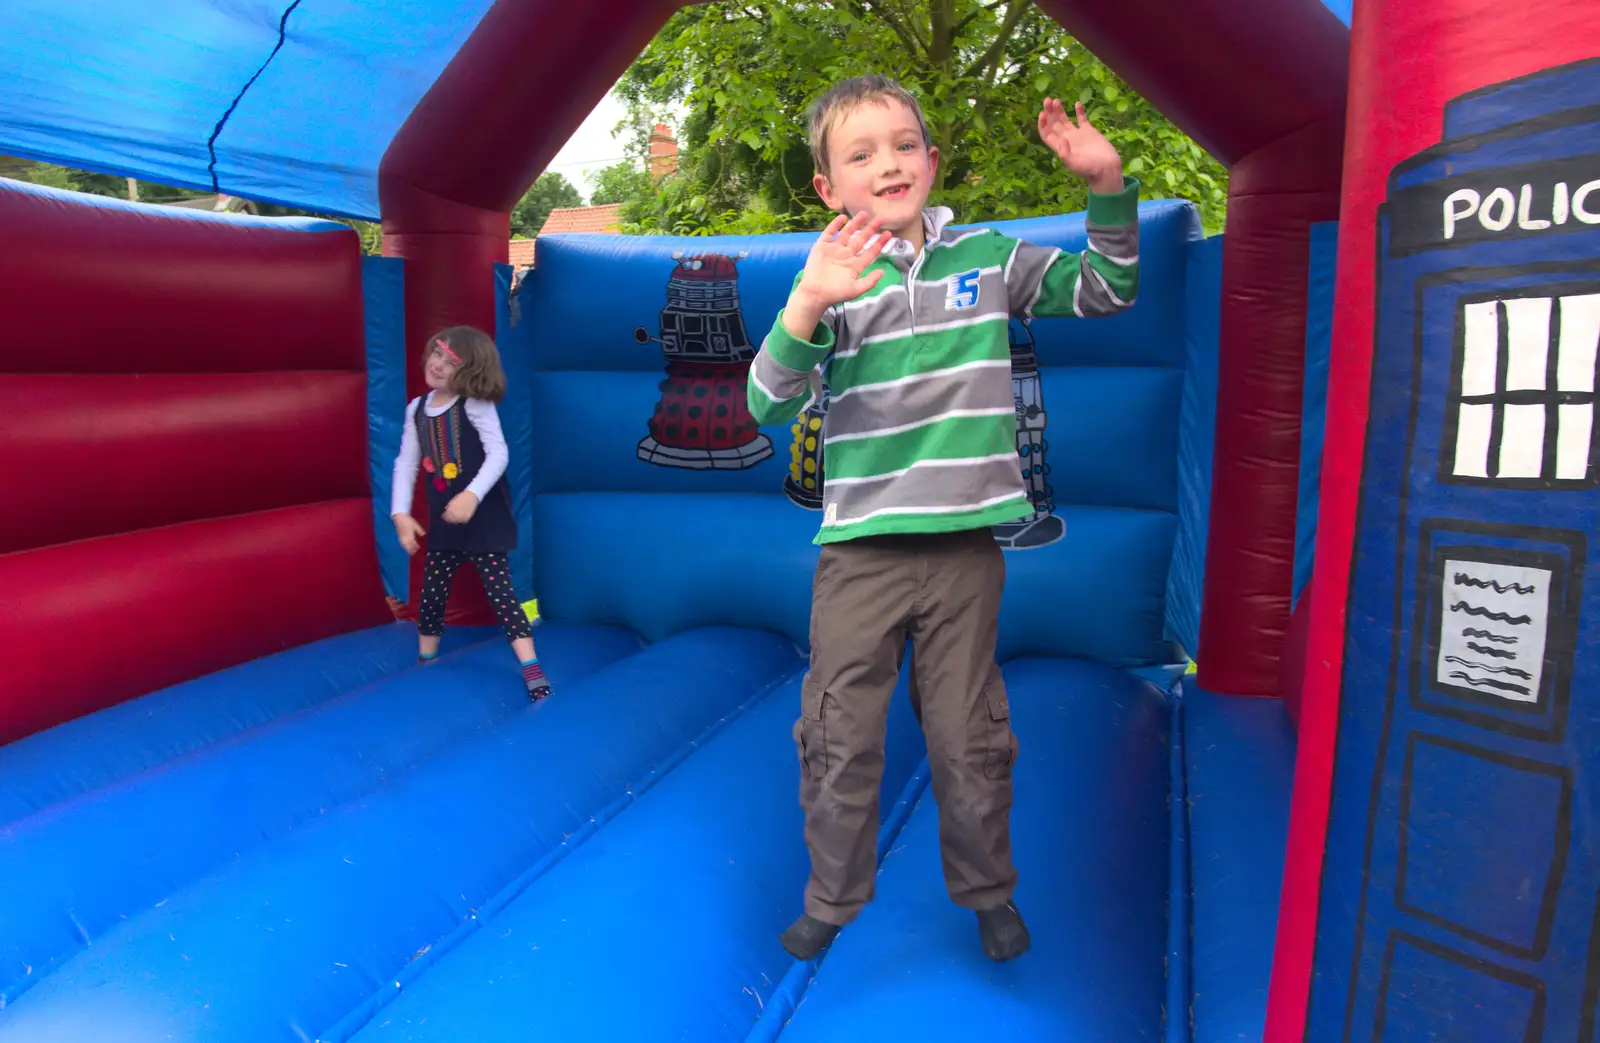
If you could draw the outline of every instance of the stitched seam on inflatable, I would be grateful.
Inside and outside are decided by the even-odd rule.
[[[303,0],[293,0],[280,16],[277,41],[273,49],[257,70],[243,86],[216,124],[207,144],[210,160],[208,168],[213,191],[220,195],[221,191],[216,172],[216,142],[226,124],[245,94],[261,75],[283,47],[286,37],[286,26],[290,15],[300,4]]]

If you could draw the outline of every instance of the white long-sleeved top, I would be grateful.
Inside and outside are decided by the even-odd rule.
[[[480,504],[488,492],[505,472],[508,462],[508,452],[495,405],[487,400],[468,398],[464,404],[465,415],[476,431],[485,451],[485,462],[465,491],[473,492]],[[391,502],[391,516],[410,512],[421,452],[415,424],[416,411],[424,399],[420,397],[407,404],[400,451],[394,463]],[[430,392],[426,399],[426,416],[439,417],[455,404],[456,399],[453,395],[440,401],[435,400],[436,392]]]

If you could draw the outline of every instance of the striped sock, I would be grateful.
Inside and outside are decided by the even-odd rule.
[[[418,663],[424,665],[433,662],[438,657],[438,650],[431,653],[423,653],[419,651],[418,656]]]
[[[535,659],[522,663],[523,678],[527,687],[530,698],[536,701],[543,699],[551,694],[550,687],[538,659]]]

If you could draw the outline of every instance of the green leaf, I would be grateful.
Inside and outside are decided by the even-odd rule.
[[[1030,6],[1009,40],[1001,38],[1003,19],[1015,3],[989,5],[986,0],[897,0],[896,5],[818,3],[813,0],[763,0],[764,18],[751,18],[724,4],[693,5],[677,9],[616,86],[634,129],[619,138],[639,171],[645,170],[649,128],[666,113],[680,142],[679,173],[632,196],[629,221],[657,233],[696,234],[817,227],[828,213],[814,193],[805,122],[806,107],[833,82],[871,70],[893,75],[917,95],[953,183],[937,192],[935,201],[954,206],[963,219],[978,221],[1080,210],[1087,204],[1082,180],[1062,177],[1058,160],[1038,139],[1036,125],[1041,94],[1090,105],[1122,154],[1126,170],[1202,204],[1205,228],[1220,228],[1225,218],[1227,172],[1055,23]],[[997,78],[962,75],[994,43],[1014,62],[1029,53],[1020,70]],[[909,52],[883,13],[891,10],[948,59],[932,62],[924,51]]]

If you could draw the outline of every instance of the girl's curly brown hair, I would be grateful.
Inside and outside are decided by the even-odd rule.
[[[443,329],[430,340],[430,352],[434,343],[442,342],[462,360],[451,379],[451,390],[461,397],[481,399],[497,404],[504,400],[506,389],[506,381],[498,350],[492,337],[477,328],[463,325]]]

